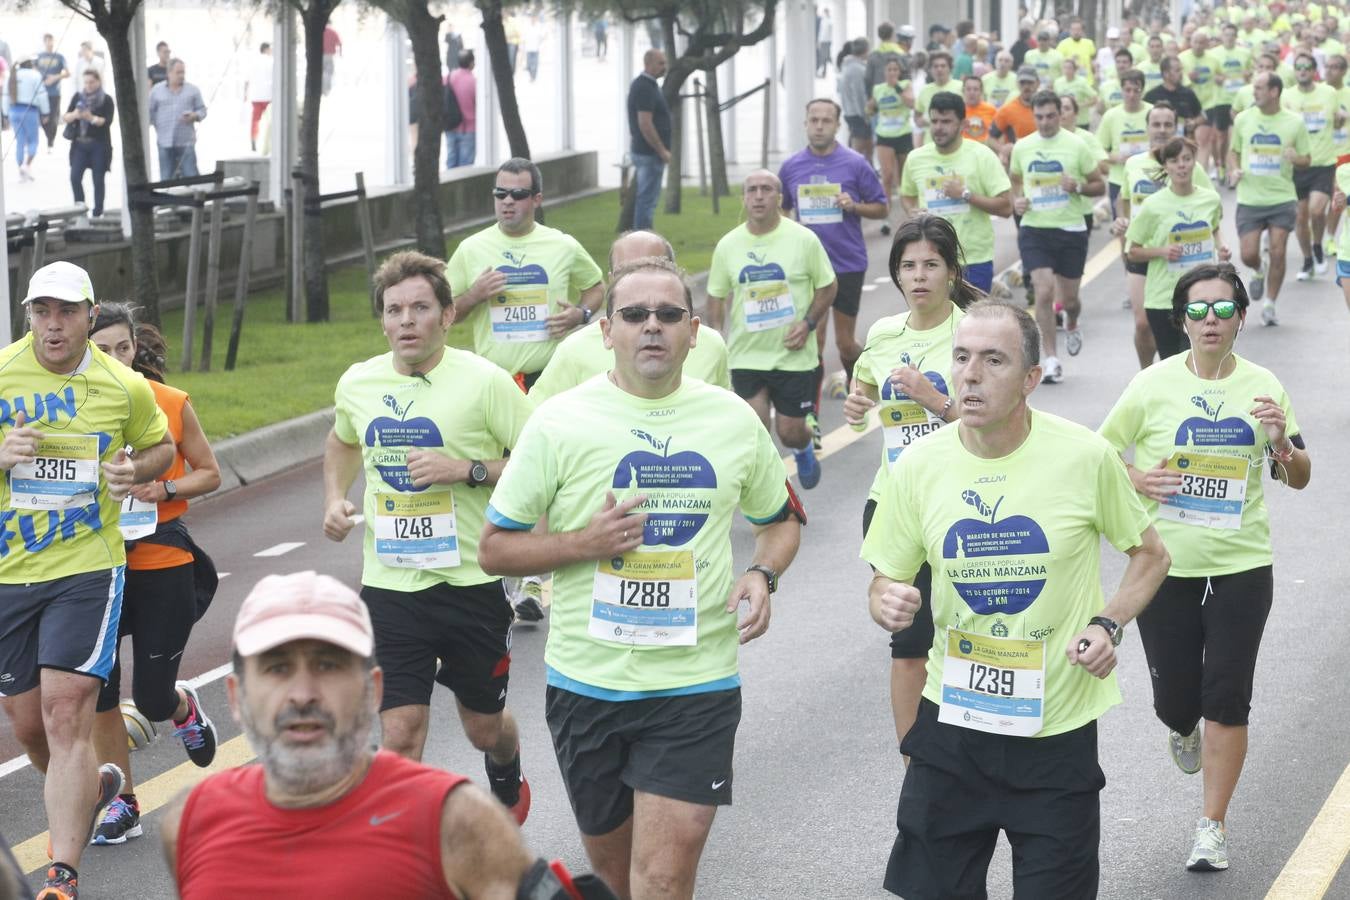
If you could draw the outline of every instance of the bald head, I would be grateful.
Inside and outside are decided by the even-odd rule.
[[[667,65],[665,54],[661,50],[653,48],[646,51],[643,58],[644,70],[647,74],[655,78],[659,78],[665,74]]]
[[[621,235],[612,245],[609,255],[609,269],[611,273],[623,266],[641,258],[656,257],[662,258],[675,263],[675,254],[673,248],[667,239],[652,231],[646,230],[634,230]]]

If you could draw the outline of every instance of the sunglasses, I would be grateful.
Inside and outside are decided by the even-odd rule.
[[[528,188],[520,188],[510,189],[499,187],[493,187],[492,196],[499,200],[504,199],[508,196],[517,201],[523,201],[535,195],[535,191]]]
[[[685,307],[667,306],[652,308],[637,306],[627,306],[614,311],[625,322],[631,324],[644,324],[653,313],[661,324],[675,324],[681,322],[685,315],[689,314],[689,310]]]
[[[1222,320],[1231,319],[1236,313],[1238,308],[1235,300],[1224,300],[1214,301],[1192,301],[1185,304],[1184,311],[1187,317],[1194,321],[1202,321],[1207,318],[1208,314],[1212,310],[1216,317]]]
[[[1314,69],[1314,65],[1305,63],[1303,64],[1295,64],[1294,69],[1300,71],[1306,71]]]

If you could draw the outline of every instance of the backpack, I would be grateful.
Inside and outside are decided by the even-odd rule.
[[[444,105],[443,128],[447,131],[455,130],[463,124],[464,117],[455,92],[451,84],[447,82],[444,87]]]

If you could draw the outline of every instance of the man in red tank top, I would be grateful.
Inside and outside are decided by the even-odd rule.
[[[263,578],[244,601],[234,628],[234,672],[226,681],[232,711],[258,755],[259,763],[211,776],[170,806],[161,830],[166,854],[183,900],[256,896],[536,897],[551,900],[600,900],[614,896],[594,876],[571,877],[561,865],[536,859],[525,847],[515,822],[503,805],[462,777],[371,747],[370,737],[383,686],[383,674],[373,658],[373,632],[367,608],[356,593],[329,576],[304,572]]]

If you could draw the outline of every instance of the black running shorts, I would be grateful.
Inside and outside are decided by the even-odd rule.
[[[860,309],[862,288],[865,280],[866,272],[836,272],[837,291],[831,307],[842,315],[853,317],[857,317]]]
[[[779,415],[792,418],[803,418],[814,410],[816,395],[816,374],[814,370],[800,371],[771,371],[744,369],[733,369],[730,374],[733,388],[736,394],[745,399],[752,398],[764,390],[768,391],[771,404]]]

